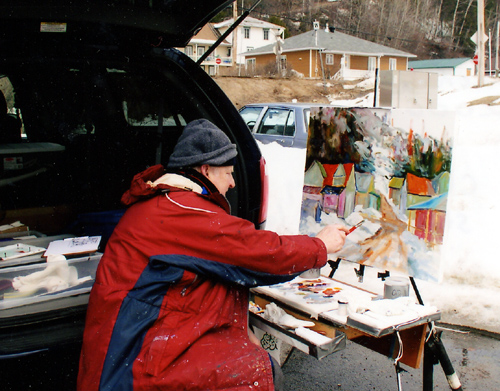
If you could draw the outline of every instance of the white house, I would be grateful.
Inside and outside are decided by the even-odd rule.
[[[472,59],[468,58],[454,58],[450,59],[434,59],[428,60],[410,61],[407,68],[416,71],[422,71],[430,73],[437,73],[441,75],[470,76],[474,76],[475,65]]]
[[[236,65],[245,64],[245,58],[242,53],[270,44],[276,44],[277,40],[282,34],[285,28],[281,26],[257,19],[249,16],[226,38],[228,42],[233,42],[233,34],[236,34],[236,41],[234,50],[236,54]],[[231,18],[219,23],[214,24],[215,29],[217,29],[221,35],[234,23],[234,19]]]
[[[213,44],[219,39],[221,34],[214,28],[213,24],[208,23],[196,34],[184,48],[177,48],[197,62]],[[201,64],[201,67],[209,74],[213,76],[219,73],[221,67],[230,67],[233,65],[232,52],[232,44],[225,38],[220,44]]]

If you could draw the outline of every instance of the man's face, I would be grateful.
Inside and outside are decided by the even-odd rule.
[[[222,166],[220,167],[216,166],[204,165],[202,168],[202,173],[214,184],[221,194],[225,196],[228,190],[235,187],[235,182],[233,177],[234,167],[232,166]]]

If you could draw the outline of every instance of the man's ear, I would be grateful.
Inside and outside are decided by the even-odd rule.
[[[208,164],[204,164],[200,166],[200,170],[202,174],[203,175],[208,178],[209,166]]]

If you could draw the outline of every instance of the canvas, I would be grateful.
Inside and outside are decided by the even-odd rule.
[[[338,223],[352,226],[363,220],[362,225],[347,236],[346,245],[335,257],[384,270],[395,271],[426,280],[438,281],[441,275],[440,260],[445,228],[447,195],[449,186],[452,154],[451,129],[453,125],[453,119],[442,114],[439,120],[425,122],[429,111],[399,113],[390,109],[350,108],[312,108],[310,119],[300,225],[300,232],[313,235],[325,224]],[[396,120],[402,127],[393,126]]]

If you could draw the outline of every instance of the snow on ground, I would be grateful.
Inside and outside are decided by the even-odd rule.
[[[500,152],[500,79],[485,78],[484,86],[478,89],[476,77],[439,76],[438,110],[452,110],[456,112],[455,128],[453,132],[453,153],[450,188],[448,199],[446,228],[443,249],[443,279],[439,284],[416,280],[417,285],[425,303],[435,305],[442,311],[442,321],[496,332],[500,332],[498,317],[500,310],[500,255],[500,209],[498,205],[500,190],[497,157]],[[264,145],[259,143],[267,164],[270,187],[269,210],[267,228],[282,234],[297,234],[299,225],[301,194],[306,151],[282,147],[275,143]],[[367,268],[362,288],[383,292],[383,282],[376,276],[380,270]],[[354,270],[358,265],[343,261],[335,277],[354,284],[359,284]],[[338,106],[371,106],[373,102],[373,93],[363,98],[350,101],[334,101]],[[329,273],[329,267],[325,267],[324,273]]]

